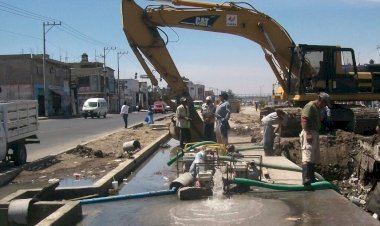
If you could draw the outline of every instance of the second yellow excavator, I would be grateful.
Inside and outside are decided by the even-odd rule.
[[[226,2],[222,4],[176,0],[171,3],[178,6],[167,5],[149,6],[144,9],[139,6],[132,0],[122,0],[123,28],[131,48],[151,80],[153,85],[157,85],[157,82],[145,60],[150,62],[163,79],[167,82],[171,92],[169,98],[185,95],[189,97],[188,90],[179,73],[166,47],[167,43],[161,36],[159,32],[160,27],[175,27],[232,34],[246,38],[260,45],[267,61],[272,69],[283,92],[281,96],[282,100],[291,102],[297,107],[301,107],[307,102],[316,98],[319,91],[328,92],[335,103],[332,109],[332,118],[336,128],[350,130],[359,133],[366,133],[372,131],[378,120],[378,113],[365,108],[352,105],[357,101],[367,101],[380,100],[380,75],[369,72],[358,72],[356,65],[354,51],[350,48],[342,48],[338,46],[295,44],[286,30],[271,17],[257,10],[247,3]],[[193,132],[201,137],[201,127],[202,123],[194,108],[190,105],[193,121]]]

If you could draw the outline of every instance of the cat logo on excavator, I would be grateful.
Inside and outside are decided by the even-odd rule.
[[[183,24],[198,26],[205,27],[212,27],[214,23],[219,17],[220,16],[210,15],[208,16],[199,16],[191,17],[183,19],[180,23]]]

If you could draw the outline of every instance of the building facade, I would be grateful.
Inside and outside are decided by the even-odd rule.
[[[65,63],[51,59],[49,59],[49,55],[45,55],[45,77],[43,73],[43,62],[42,55],[26,54],[18,54],[14,55],[0,55],[0,84],[2,92],[0,94],[0,100],[8,100],[31,99],[38,100],[40,116],[46,115],[45,110],[45,103],[47,103],[47,115],[71,115],[73,112],[73,103],[74,101],[71,95],[70,80],[70,69]]]
[[[132,111],[136,109],[136,106],[138,106],[139,100],[139,94],[140,90],[139,81],[135,79],[120,79],[119,82],[120,92],[120,104],[121,106],[125,100],[128,106],[130,106]]]
[[[88,62],[88,56],[85,52],[82,56],[81,62],[77,63],[69,63],[71,74],[71,83],[76,85],[77,89],[77,104],[79,112],[80,112],[84,102],[90,98],[105,98],[108,104],[108,108],[109,112],[114,113],[119,111],[117,102],[118,100],[116,93],[116,82],[114,76],[114,70],[108,67],[104,68],[102,63],[98,62]]]
[[[190,95],[193,100],[200,100],[204,101],[205,99],[205,86],[201,84],[194,84],[193,82],[189,81],[188,80],[187,85],[189,92]]]

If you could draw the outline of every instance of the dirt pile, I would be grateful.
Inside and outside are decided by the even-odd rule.
[[[102,150],[95,150],[89,147],[84,146],[82,145],[78,145],[77,147],[67,152],[67,154],[69,154],[78,155],[78,156],[83,158],[84,157],[89,158],[96,157],[101,158],[105,157],[109,155],[109,153],[103,153]]]

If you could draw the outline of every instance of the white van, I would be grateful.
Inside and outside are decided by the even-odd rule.
[[[90,98],[85,101],[83,106],[82,109],[82,113],[84,118],[91,117],[93,118],[96,117],[100,118],[100,116],[103,116],[105,119],[108,109],[106,100],[103,98]]]

